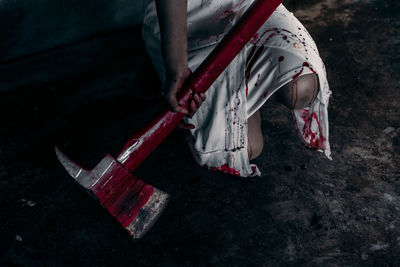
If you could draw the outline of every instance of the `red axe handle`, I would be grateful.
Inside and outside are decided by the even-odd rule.
[[[249,9],[198,68],[195,72],[190,75],[185,82],[179,95],[178,100],[181,105],[187,108],[193,93],[206,92],[212,84],[226,68],[240,51],[271,15],[276,8],[281,4],[282,0],[257,0]],[[133,135],[129,141],[125,144],[121,151],[117,156],[117,160],[126,168],[131,171],[138,167],[142,162],[168,135],[179,123],[183,119],[185,115],[165,109],[155,119]]]

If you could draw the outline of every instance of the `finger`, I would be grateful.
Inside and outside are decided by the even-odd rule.
[[[203,101],[207,98],[206,97],[204,93],[200,93],[200,97]]]
[[[175,112],[177,112],[181,113],[185,115],[189,115],[189,111],[185,108],[179,105],[178,105]]]
[[[172,111],[181,113],[185,115],[188,115],[189,113],[187,109],[179,105],[176,98],[176,90],[172,90],[167,96],[167,102],[169,106]]]
[[[202,101],[199,95],[198,94],[194,94],[193,98],[195,102],[195,103],[197,106],[198,107],[201,105]]]
[[[197,105],[194,100],[191,100],[189,107],[189,115],[187,115],[191,118],[197,110],[198,109]]]

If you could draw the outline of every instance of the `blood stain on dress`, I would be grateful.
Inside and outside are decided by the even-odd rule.
[[[259,42],[264,36],[265,35],[269,32],[276,31],[277,29],[278,28],[274,28],[272,29],[268,29],[265,31],[259,36],[257,32],[257,39],[255,43],[255,44]]]
[[[321,127],[318,116],[317,116],[316,112],[314,112],[310,115],[308,109],[305,109],[302,115],[302,119],[305,121],[302,132],[305,139],[305,140],[309,142],[309,147],[313,148],[314,149],[324,149],[323,144],[326,140],[326,139],[323,135],[322,127]],[[317,124],[318,128],[318,132],[314,132],[312,129],[312,125],[314,121]]]
[[[240,171],[237,170],[233,168],[230,168],[228,164],[224,164],[219,167],[210,167],[210,170],[215,171],[220,171],[233,175],[240,176]]]
[[[304,69],[304,67],[308,67],[315,75],[316,73],[316,71],[310,66],[308,62],[304,62],[302,65],[302,67],[299,72],[292,77],[292,80],[294,80],[298,78],[302,73]]]

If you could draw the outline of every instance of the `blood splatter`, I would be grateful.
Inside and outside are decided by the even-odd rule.
[[[224,164],[219,167],[210,167],[210,170],[215,171],[220,171],[233,175],[240,176],[240,171],[237,170],[233,168],[230,168],[228,164]]]
[[[310,66],[308,62],[304,62],[303,65],[303,67],[308,67],[315,75],[316,73],[316,71]]]
[[[258,38],[256,42],[254,43],[258,43],[258,41],[260,41],[264,36],[264,35],[268,33],[269,32],[278,30],[275,28],[273,29],[269,29],[265,31],[260,35],[262,36],[258,36],[258,35],[257,33],[257,38]]]
[[[297,79],[302,73],[304,69],[304,67],[308,67],[312,72],[316,74],[316,71],[310,66],[308,62],[304,62],[302,65],[302,67],[300,71],[292,77],[293,80]]]
[[[304,109],[304,111],[302,115],[302,118],[305,122],[302,130],[303,136],[306,141],[311,148],[318,149],[323,149],[323,144],[326,139],[323,135],[323,130],[320,124],[319,119],[315,111],[310,115],[308,109]],[[314,121],[317,124],[318,128],[318,132],[314,132],[312,129],[312,125]]]

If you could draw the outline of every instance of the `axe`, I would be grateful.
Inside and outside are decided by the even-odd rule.
[[[55,151],[59,160],[70,175],[93,196],[98,200],[101,204],[129,233],[134,239],[139,239],[150,229],[162,212],[168,201],[168,194],[154,187],[135,177],[131,172],[141,164],[146,158],[167,136],[179,123],[186,115],[179,113],[173,112],[166,108],[153,120],[133,135],[116,156],[106,155],[94,169],[88,171],[72,161],[56,147]],[[204,93],[225,69],[233,59],[270,16],[283,0],[257,0],[246,12],[239,21],[195,71],[186,80],[178,96],[178,103],[187,108],[193,93]]]

